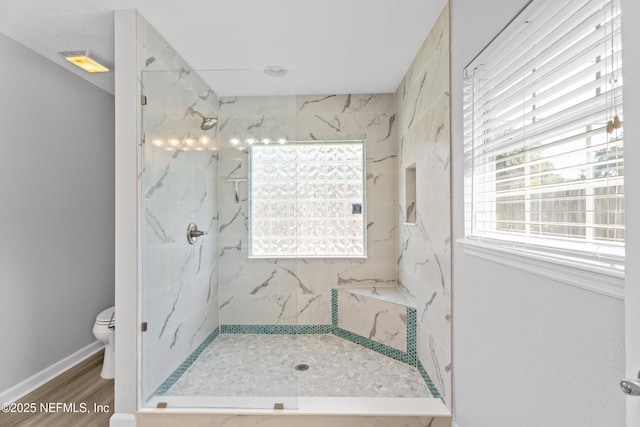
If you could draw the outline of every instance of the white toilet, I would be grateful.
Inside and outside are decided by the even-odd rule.
[[[103,365],[101,373],[101,377],[105,379],[113,379],[115,374],[114,352],[115,340],[115,307],[110,307],[98,314],[93,329],[93,333],[96,339],[105,344]]]

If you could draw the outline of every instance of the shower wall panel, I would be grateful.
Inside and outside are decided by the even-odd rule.
[[[220,277],[221,325],[331,325],[331,289],[342,286],[396,286],[396,220],[395,127],[394,94],[373,94],[369,95],[343,95],[248,97],[220,97]],[[235,202],[235,185],[228,179],[247,178],[247,152],[238,150],[231,142],[232,138],[244,139],[248,137],[260,139],[263,135],[290,140],[366,140],[366,173],[367,259],[346,258],[274,259],[248,259],[248,198],[246,182],[239,185],[239,203]]]
[[[248,260],[248,155],[246,149],[241,150],[247,138],[260,139],[267,136],[292,139],[295,131],[295,97],[248,97],[220,98],[220,147],[219,161],[220,243],[220,324],[225,325],[296,325],[298,311],[297,302],[298,286],[295,260],[289,259],[276,260],[258,259]],[[232,142],[233,138],[242,139],[241,144],[236,145]],[[244,180],[235,184],[234,178]],[[236,201],[236,184],[238,190]]]
[[[218,97],[163,39],[159,34],[140,17],[138,29],[139,56],[142,90],[147,99],[142,111],[140,183],[141,247],[140,251],[142,288],[142,320],[148,323],[148,330],[142,333],[142,397],[144,402],[156,389],[218,326],[218,227],[217,162],[218,158],[216,128],[206,131],[200,130],[201,118],[188,115],[187,108],[192,107],[208,116],[217,116]],[[191,221],[207,233],[192,246],[187,242],[186,229]]]
[[[451,246],[450,223],[450,107],[449,46],[449,8],[448,3],[444,8],[396,92],[396,109],[398,116],[398,141],[397,145],[398,167],[398,282],[410,297],[417,308],[417,344],[418,358],[444,398],[447,405],[451,408]],[[406,201],[406,169],[415,165],[416,180],[415,223],[403,223],[408,206],[414,201]]]

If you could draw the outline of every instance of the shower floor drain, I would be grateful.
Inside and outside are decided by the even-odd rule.
[[[295,370],[300,371],[305,371],[309,369],[309,365],[305,364],[299,364],[295,366]]]

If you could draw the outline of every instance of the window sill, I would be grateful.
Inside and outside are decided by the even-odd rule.
[[[269,260],[288,259],[302,259],[300,260],[309,259],[366,259],[369,257],[366,255],[345,255],[343,256],[335,255],[303,256],[282,256],[278,255],[264,256],[257,256],[251,255],[246,258],[249,259],[265,259]]]
[[[618,299],[624,300],[624,271],[615,270],[595,265],[589,265],[566,259],[562,259],[547,255],[490,244],[469,239],[460,239],[456,241],[463,246],[465,253],[473,256],[505,265],[540,276]]]

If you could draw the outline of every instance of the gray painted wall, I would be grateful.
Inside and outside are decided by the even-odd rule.
[[[517,426],[522,427],[545,426],[579,427],[592,426],[625,426],[624,398],[616,383],[624,376],[624,312],[623,301],[584,290],[465,254],[458,242],[453,249],[453,325],[454,413],[459,427]],[[453,241],[464,237],[462,125],[462,69],[509,21],[526,4],[525,0],[493,0],[484,3],[472,0],[451,0],[452,62],[452,127]]]
[[[0,157],[0,353],[0,390],[5,390],[96,340],[91,331],[97,313],[114,303],[114,97],[0,33],[0,50],[8,59],[0,63],[0,134],[2,150]]]

